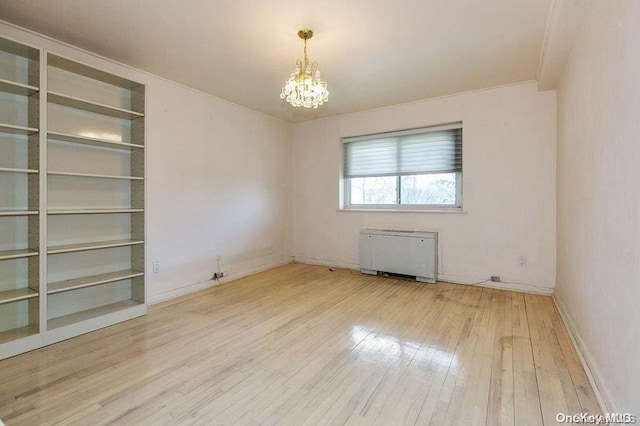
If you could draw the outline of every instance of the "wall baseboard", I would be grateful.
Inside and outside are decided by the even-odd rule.
[[[601,408],[604,413],[619,412],[603,380],[603,377],[579,334],[557,294],[553,294],[553,289],[549,288],[507,283],[486,283],[466,282],[458,277],[441,274],[438,280],[456,284],[477,286],[545,295],[552,295],[552,298],[561,318],[564,323]],[[150,305],[156,304],[242,278],[288,264],[293,262],[314,265],[359,270],[359,264],[353,264],[308,257],[293,256],[291,260],[286,259],[278,262],[262,265],[233,273],[226,277],[222,283],[212,280],[192,284],[173,290],[159,294],[149,300]]]
[[[161,293],[149,298],[148,304],[152,305],[167,301],[175,298],[223,284],[261,272],[263,272],[281,266],[292,263],[292,259],[286,258],[279,261],[254,267],[240,271],[234,272],[223,278],[223,282],[219,282],[214,280],[209,280],[184,286],[179,288]]]
[[[489,288],[544,295],[551,296],[554,292],[554,288],[516,283],[502,282],[478,282],[482,280],[470,281],[469,279],[447,274],[438,274],[438,281],[440,281],[463,285],[472,285]],[[306,257],[297,256],[293,256],[293,262],[300,263],[340,268],[356,270],[360,270],[360,265],[353,263],[346,263],[337,261]]]
[[[550,287],[530,285],[531,284],[516,283],[505,281],[500,282],[484,281],[470,281],[466,278],[456,276],[447,274],[438,274],[438,281],[446,282],[463,285],[471,285],[489,288],[512,291],[518,292],[551,296],[554,292],[554,288]]]
[[[309,257],[293,256],[293,262],[298,263],[314,265],[333,267],[345,269],[360,270],[360,265],[358,264],[346,263],[342,262]]]
[[[601,409],[605,413],[610,413],[619,412],[615,403],[604,381],[604,377],[597,366],[583,339],[582,339],[557,293],[553,295],[553,300],[561,318],[566,327],[584,370],[593,389]]]

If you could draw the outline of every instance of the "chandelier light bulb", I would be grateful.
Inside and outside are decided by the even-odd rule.
[[[313,108],[316,109],[321,105],[328,101],[329,92],[327,89],[327,83],[321,80],[317,62],[310,63],[307,54],[307,40],[311,38],[313,34],[312,30],[303,29],[298,32],[298,36],[304,40],[304,59],[296,61],[293,71],[290,75],[288,80],[284,83],[280,97],[295,107]]]

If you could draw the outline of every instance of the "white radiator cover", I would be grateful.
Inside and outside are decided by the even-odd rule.
[[[417,281],[435,283],[437,279],[437,258],[438,236],[436,232],[367,229],[362,229],[360,237],[360,261],[362,273],[375,275],[379,272],[383,272],[415,276]]]

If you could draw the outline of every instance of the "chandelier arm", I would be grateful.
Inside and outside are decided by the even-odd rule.
[[[327,83],[320,79],[317,62],[310,63],[307,50],[307,40],[313,36],[313,32],[308,29],[303,29],[298,32],[298,36],[304,40],[304,56],[302,60],[297,60],[294,72],[290,74],[290,78],[285,83],[280,94],[280,98],[291,104],[294,107],[317,108],[328,101],[329,92],[327,89]]]

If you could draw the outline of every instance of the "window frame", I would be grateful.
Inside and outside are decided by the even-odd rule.
[[[455,172],[456,192],[456,202],[453,204],[401,204],[401,198],[402,194],[401,179],[404,176],[410,176],[410,174],[403,174],[393,175],[396,179],[396,202],[393,204],[352,204],[350,199],[351,195],[351,178],[344,177],[344,151],[343,146],[346,142],[344,140],[353,138],[341,138],[340,143],[341,147],[340,176],[340,180],[342,183],[342,200],[339,210],[377,210],[400,211],[439,211],[443,212],[452,211],[462,211],[463,207],[463,179],[465,164],[462,160],[462,172]],[[421,130],[426,132],[433,131],[437,131],[445,127],[450,127],[453,125],[461,129],[463,128],[462,122],[455,122],[446,124],[410,129],[397,130],[399,132]],[[396,131],[366,135],[356,136],[357,137],[367,137],[380,136]],[[464,158],[464,132],[463,130],[462,149],[462,154]]]

